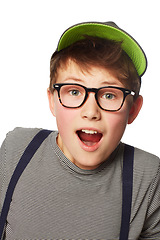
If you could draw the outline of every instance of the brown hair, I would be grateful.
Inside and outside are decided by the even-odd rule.
[[[104,39],[96,37],[85,36],[85,38],[58,52],[57,51],[52,55],[50,63],[50,91],[53,92],[53,84],[56,83],[56,79],[59,69],[63,64],[66,65],[69,59],[73,60],[75,62],[84,70],[88,71],[91,66],[100,66],[105,68],[111,72],[119,81],[123,83],[123,85],[131,90],[136,92],[136,95],[138,95],[140,90],[140,78],[131,60],[127,54],[123,51],[121,46],[122,42],[116,42],[112,40]]]

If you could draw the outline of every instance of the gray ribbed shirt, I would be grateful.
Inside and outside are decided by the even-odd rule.
[[[122,204],[122,184],[123,152],[124,144],[121,143],[108,160],[95,170],[82,170],[76,166],[66,158],[59,148],[56,143],[57,132],[53,132],[43,143],[38,150],[27,167],[19,180],[14,192],[12,201],[7,219],[6,234],[6,239],[91,239],[95,239],[118,240],[120,231]],[[156,239],[160,240],[160,162],[159,158],[141,150],[135,148],[133,193],[131,218],[129,235],[129,239]],[[8,134],[0,150],[0,207],[2,207],[7,187],[11,176],[24,150],[39,129],[29,129],[17,128]]]

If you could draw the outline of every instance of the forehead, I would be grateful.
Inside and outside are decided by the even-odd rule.
[[[124,85],[115,77],[111,71],[105,68],[100,66],[88,65],[84,65],[84,67],[80,65],[72,60],[69,60],[65,63],[67,64],[61,64],[57,72],[57,81],[55,82],[64,83],[78,83],[83,84],[87,86],[93,87],[94,86],[112,85],[124,87]]]

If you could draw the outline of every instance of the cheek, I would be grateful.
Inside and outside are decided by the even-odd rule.
[[[59,102],[56,102],[55,105],[55,113],[57,125],[58,130],[61,136],[62,137],[66,138],[66,136],[71,132],[71,128],[72,130],[74,124],[72,123],[75,121],[76,115],[76,110],[71,109],[63,107]]]
[[[125,130],[128,120],[128,110],[125,110],[125,112],[122,108],[120,111],[113,113],[109,114],[106,119],[107,119],[108,125],[108,133],[112,139],[113,138],[115,139],[113,140],[119,141],[121,138]]]

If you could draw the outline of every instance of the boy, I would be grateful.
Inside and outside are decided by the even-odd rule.
[[[142,106],[143,98],[139,94],[141,82],[141,77],[145,72],[147,65],[145,54],[136,41],[112,22],[106,23],[82,23],[68,29],[61,37],[56,52],[51,56],[50,73],[50,86],[47,92],[51,111],[57,121],[58,132],[52,132],[40,146],[22,174],[14,190],[5,228],[5,239],[120,239],[160,239],[160,181],[159,158],[136,148],[133,155],[130,146],[126,161],[124,156],[126,147],[121,141],[126,125],[132,123],[137,116]],[[6,190],[13,172],[25,149],[40,129],[24,129],[18,128],[8,134],[2,146],[0,154],[0,166],[1,172],[0,179],[1,209],[5,196]],[[133,172],[128,167],[129,175],[133,175],[133,185],[132,194],[129,193],[130,185],[127,185],[126,197],[123,196],[123,174],[125,166],[132,158],[134,159]],[[123,201],[127,201],[132,196],[130,223],[127,237],[123,237],[122,223],[123,209],[127,208]]]

